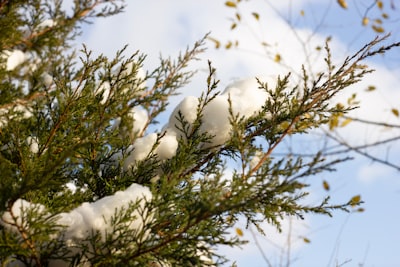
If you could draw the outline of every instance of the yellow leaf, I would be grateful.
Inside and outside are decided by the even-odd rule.
[[[230,40],[225,46],[226,49],[230,49],[232,47],[232,43]]]
[[[396,117],[399,117],[399,113],[398,109],[392,108],[391,111]]]
[[[243,236],[243,232],[240,228],[236,228],[235,230],[237,235],[241,237]]]
[[[226,0],[225,5],[229,7],[236,8],[236,3],[235,3],[231,1],[227,1]]]
[[[356,93],[352,94],[352,96],[348,98],[347,103],[349,105],[355,104],[357,102],[356,99]]]
[[[301,16],[304,16],[305,15],[305,11],[303,10],[301,10],[300,13]]]
[[[259,16],[260,17],[258,13],[254,12],[252,12],[252,14],[256,20],[259,20]]]
[[[377,1],[376,3],[379,9],[383,9],[383,2],[381,1]]]
[[[305,237],[304,236],[303,241],[306,243],[311,243],[310,239],[309,239]]]
[[[343,127],[344,127],[349,124],[352,120],[353,119],[348,118],[346,119],[342,122],[340,126]]]
[[[344,105],[342,103],[338,103],[337,102],[336,107],[338,110],[343,110],[344,109]]]
[[[238,21],[241,21],[241,15],[238,13],[235,14],[235,15]]]
[[[361,198],[361,196],[359,195],[355,195],[357,196],[352,197],[349,203],[351,206],[355,206],[359,204],[360,204]]]
[[[236,23],[232,23],[231,28],[231,30],[235,29],[237,25]]]
[[[372,25],[372,28],[375,32],[379,33],[383,33],[385,31],[383,27],[375,25]]]
[[[217,49],[220,48],[221,44],[220,41],[212,37],[207,37],[207,39],[208,39],[214,43],[215,44],[215,48]]]
[[[328,182],[324,180],[323,183],[323,188],[327,191],[331,190],[330,189],[330,186]]]
[[[281,55],[280,54],[276,54],[274,58],[274,61],[278,63],[281,61]]]
[[[390,16],[386,13],[383,13],[381,14],[384,19],[388,19],[389,17]]]
[[[360,212],[363,212],[366,210],[364,208],[359,208],[355,211],[362,213]]]
[[[364,17],[362,21],[362,25],[364,26],[368,25],[369,21],[370,20],[366,17]]]
[[[370,92],[376,90],[376,87],[372,85],[371,85],[367,87],[366,91]]]
[[[373,21],[377,24],[382,24],[382,20],[378,18],[379,19],[376,19]]]
[[[310,113],[308,112],[304,114],[304,118],[307,119],[311,119],[312,117]],[[293,98],[293,100],[291,101],[293,104],[297,104],[299,102],[295,99],[297,98]]]
[[[279,129],[283,131],[286,130],[287,130],[287,129],[290,125],[288,121],[285,121],[279,124]]]
[[[344,0],[337,0],[338,3],[343,9],[347,9],[348,6],[346,1]]]
[[[329,128],[331,131],[338,126],[339,120],[338,121],[338,117],[339,116],[335,115],[331,117],[329,121]]]

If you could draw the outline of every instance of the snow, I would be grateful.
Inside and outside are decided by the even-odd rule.
[[[262,158],[264,154],[263,151],[257,150],[255,153],[255,154],[250,161],[249,165],[250,169],[250,170],[256,167]]]
[[[18,120],[24,119],[28,119],[33,116],[33,113],[25,106],[20,104],[16,104],[9,107],[4,108],[0,108],[0,129],[6,126],[8,122],[8,120],[11,120],[16,118]],[[15,114],[10,114],[10,112],[14,113]],[[15,113],[19,114],[18,115],[17,117]]]
[[[268,98],[268,94],[264,89],[260,89],[256,78],[250,78],[236,81],[229,85],[221,94],[217,96],[205,106],[202,115],[202,124],[199,130],[203,133],[207,133],[213,136],[209,144],[204,144],[205,147],[210,147],[222,145],[229,140],[231,131],[229,108],[229,99],[231,102],[233,115],[238,115],[247,118],[257,113],[262,107]],[[168,132],[175,133],[178,139],[182,137],[182,133],[179,129],[181,128],[181,124],[177,118],[179,111],[188,123],[192,124],[196,120],[199,101],[195,96],[188,96],[179,103],[172,113],[167,124],[164,128]],[[271,79],[267,79],[269,89],[275,84]]]
[[[139,84],[139,88],[144,88],[146,85],[146,73],[142,68],[138,68],[136,75],[136,77],[140,83]]]
[[[103,81],[95,92],[95,95],[101,94],[102,98],[100,101],[100,104],[104,105],[107,101],[110,95],[111,87],[110,83],[108,81]]]
[[[4,51],[2,57],[3,55],[3,58],[7,59],[6,66],[6,70],[8,71],[12,71],[18,66],[24,62],[27,58],[25,53],[20,50],[14,50],[12,51]]]
[[[133,126],[133,132],[142,133],[144,130],[147,124],[149,118],[148,115],[147,111],[142,107],[140,106],[136,106],[132,108],[128,114],[134,121]]]
[[[127,225],[129,229],[136,230],[140,233],[143,228],[143,221],[149,222],[152,217],[145,208],[145,203],[152,199],[152,195],[150,191],[147,187],[137,184],[133,184],[124,191],[118,191],[113,195],[102,198],[95,202],[91,203],[86,202],[68,213],[63,213],[59,214],[58,223],[67,226],[65,234],[66,238],[71,240],[84,239],[91,233],[91,230],[98,231],[101,233],[104,242],[106,233],[113,233],[113,230],[110,221],[117,210],[125,209],[129,207],[130,203],[138,203],[138,207],[131,215],[133,219]]]
[[[216,146],[222,145],[229,140],[231,129],[229,118],[229,98],[231,102],[234,114],[238,114],[247,118],[251,116],[261,109],[267,98],[268,94],[263,90],[258,88],[258,84],[255,78],[236,81],[228,86],[222,94],[217,96],[209,103],[205,107],[202,114],[202,124],[199,130],[203,133],[207,133],[214,137],[209,144],[204,144],[205,147]],[[176,153],[178,146],[178,140],[182,138],[181,125],[178,119],[179,112],[189,124],[193,124],[197,117],[197,110],[199,103],[199,99],[193,96],[187,96],[179,103],[172,113],[167,124],[163,129],[159,142],[156,146],[158,136],[155,132],[136,139],[132,145],[128,147],[127,152],[128,154],[123,163],[123,171],[131,170],[140,161],[144,160],[153,153],[161,160],[171,159]],[[148,113],[142,106],[134,106],[127,115],[134,119],[132,133],[136,133],[143,134],[148,122]],[[107,82],[103,82],[96,91],[95,94],[102,94],[101,104],[105,104],[110,92],[110,84]],[[118,153],[112,157],[115,165],[123,158],[122,153]],[[120,126],[121,119],[117,118],[114,122],[113,128],[123,130]],[[128,64],[126,71],[134,66]],[[30,117],[25,113],[24,117]],[[33,146],[32,151],[36,150]]]
[[[210,252],[212,252],[205,242],[200,241],[197,245],[196,256],[199,256],[203,264],[204,262],[204,266],[214,266],[216,265],[213,265],[213,261],[210,256]]]
[[[50,87],[53,84],[54,80],[53,82],[53,77],[49,74],[47,72],[43,72],[45,73],[42,73],[41,78],[43,83],[46,87]]]
[[[178,104],[174,110],[169,118],[168,125],[171,129],[176,129],[177,125],[179,129],[181,125],[178,118],[179,118],[178,113],[180,112],[187,122],[192,123],[196,120],[197,114],[197,107],[199,103],[199,99],[197,97],[191,96],[187,96]]]
[[[140,67],[139,67],[137,62],[131,61],[133,62],[129,62],[126,64],[121,72],[121,78],[125,77],[134,73],[135,75],[135,85],[136,83],[138,89],[144,89],[146,86],[146,72]],[[126,94],[131,87],[128,87],[123,89],[122,94]],[[136,73],[133,72],[137,71],[136,72]],[[136,87],[135,90],[137,90]]]
[[[33,116],[33,114],[26,106],[19,104],[18,104],[14,106],[13,111],[14,112],[20,113],[20,117],[18,118],[27,119]]]
[[[26,140],[27,145],[28,145],[31,152],[31,153],[35,154],[39,152],[39,145],[38,138],[35,136],[28,136]]]
[[[151,133],[141,138],[137,138],[134,144],[127,150],[130,152],[128,157],[125,159],[123,168],[126,171],[130,169],[134,166],[137,161],[141,161],[148,157],[149,156],[151,151],[157,140],[157,134],[155,133]]]
[[[160,139],[160,144],[156,147],[155,152],[156,154],[159,158],[161,160],[171,159],[172,157],[176,155],[176,153],[178,146],[178,142],[175,135],[167,133]]]
[[[4,212],[4,213],[1,218],[0,223],[2,225],[6,228],[13,231],[17,232],[17,227],[26,226],[26,222],[25,218],[28,211],[33,211],[34,209],[37,213],[41,214],[44,213],[45,209],[44,205],[31,203],[27,201],[22,199],[19,199],[14,202],[12,208],[11,206],[11,211]]]
[[[56,216],[56,224],[66,226],[64,231],[60,232],[60,236],[54,236],[54,238],[58,238],[62,237],[71,248],[71,253],[77,253],[78,248],[75,245],[80,243],[94,231],[98,231],[101,235],[103,241],[105,241],[105,237],[110,234],[119,235],[114,230],[111,224],[112,219],[118,211],[126,210],[132,204],[138,204],[137,208],[130,214],[131,220],[125,224],[129,229],[138,234],[137,238],[143,240],[147,238],[150,233],[148,229],[144,230],[146,224],[152,221],[153,215],[146,207],[146,203],[151,201],[152,195],[148,187],[137,184],[133,184],[124,191],[118,191],[113,195],[102,198],[97,201],[92,203],[84,202],[78,207],[67,213],[61,213]],[[6,212],[1,216],[0,224],[12,231],[18,233],[18,227],[28,227],[27,222],[23,219],[29,211],[34,210],[43,216],[50,216],[43,205],[39,204],[34,204],[22,199],[17,199],[11,208],[11,212]],[[55,260],[50,262],[50,266],[69,266],[67,263],[60,260]],[[13,261],[6,266],[25,266],[21,261]],[[12,261],[12,255],[8,260]]]
[[[124,124],[124,122],[121,117],[118,117],[112,120],[111,125],[112,123],[112,127],[111,130],[113,131],[117,129],[118,129],[120,137],[121,138],[123,139],[127,137],[131,138],[131,140],[135,137],[139,136],[139,137],[143,135],[148,124],[149,117],[148,116],[148,112],[141,106],[135,106],[128,112],[127,116],[130,117],[133,121],[133,125],[129,129],[128,125]]]
[[[67,242],[73,246],[89,236],[93,230],[100,233],[104,242],[106,234],[119,234],[113,231],[110,222],[116,211],[128,208],[131,202],[138,204],[138,208],[131,213],[133,219],[127,224],[128,228],[141,234],[141,237],[146,238],[148,233],[143,234],[144,224],[152,220],[152,216],[145,207],[146,202],[153,198],[149,188],[138,184],[133,184],[124,191],[118,191],[113,195],[105,197],[91,203],[86,202],[69,212],[61,213],[57,216],[57,223],[66,227],[63,235]],[[255,114],[261,109],[268,97],[268,93],[260,88],[255,78],[253,78],[234,82],[205,106],[202,115],[201,133],[207,133],[213,136],[210,143],[202,144],[206,147],[221,146],[230,139],[231,130],[229,108],[229,101],[231,102],[233,114],[248,118]],[[188,96],[183,99],[173,111],[167,123],[160,134],[150,133],[136,139],[127,149],[127,156],[123,162],[123,171],[128,171],[135,167],[137,163],[144,160],[153,154],[161,161],[170,159],[175,155],[178,148],[178,139],[182,138],[181,125],[177,118],[179,111],[190,126],[196,121],[199,99],[193,96]],[[49,216],[43,205],[30,203],[19,198],[14,204],[12,208],[13,217],[10,212],[5,212],[0,221],[2,225],[16,231],[16,227],[11,225],[23,226],[23,210],[36,209],[45,216]],[[134,121],[131,132],[143,134],[149,118],[146,110],[141,105],[131,109],[128,114]],[[110,94],[110,86],[109,82],[102,82],[95,94],[102,93],[101,105],[105,103]],[[39,146],[37,138],[34,136],[30,136],[25,140],[32,153],[37,153]],[[13,109],[21,113],[21,118],[28,118],[32,115],[26,107],[17,104]],[[206,262],[212,263],[205,252],[207,249],[200,246],[196,253]],[[122,161],[122,151],[113,156],[114,163]],[[259,162],[260,154],[256,153],[251,163],[253,167]],[[0,110],[0,115],[7,115],[9,110]],[[51,85],[50,75],[45,83]],[[117,118],[114,123],[119,125],[121,119]]]
[[[175,135],[168,134],[168,133],[161,137],[157,146],[155,146],[157,141],[158,136],[155,132],[142,137],[136,139],[133,145],[128,148],[128,155],[124,161],[123,170],[127,171],[131,169],[135,166],[137,162],[145,159],[151,155],[153,147],[154,147],[153,153],[161,160],[166,160],[171,158],[175,156],[178,145]],[[117,154],[115,160],[120,160],[122,154]]]
[[[101,94],[102,98],[100,102],[103,106],[105,104],[110,96],[111,90],[111,85],[109,81],[101,81],[98,87],[95,91],[95,95]],[[139,67],[136,71],[135,77],[136,81],[137,86],[142,89],[146,86],[146,73],[143,69]],[[125,67],[121,72],[121,77],[119,78],[122,78],[130,74],[134,71],[134,68],[137,63],[133,62],[130,62],[125,65]],[[123,93],[127,93],[127,88],[125,88],[124,90],[123,88]]]
[[[218,146],[223,144],[230,139],[230,135],[231,127],[229,119],[229,109],[228,96],[226,95],[216,96],[204,109],[203,112],[203,122],[200,128],[201,132],[210,134],[213,138],[208,146]]]
[[[249,117],[261,109],[268,97],[268,93],[263,89],[259,89],[259,84],[255,78],[245,79],[236,81],[228,86],[222,94],[222,95],[230,97],[232,103],[232,107],[234,114],[238,113],[243,116]],[[275,84],[275,81],[263,77],[262,82],[268,82],[268,86],[269,88]]]
[[[37,25],[36,29],[39,30],[56,26],[57,22],[51,19],[47,19],[43,21]]]
[[[128,208],[131,203],[138,203],[138,208],[130,214],[133,218],[127,226],[131,229],[137,230],[139,233],[143,228],[143,221],[149,222],[152,217],[145,208],[145,203],[151,201],[152,195],[148,187],[137,184],[133,184],[124,191],[118,191],[113,195],[102,198],[95,202],[91,203],[85,202],[73,210],[67,213],[61,213],[57,215],[57,223],[67,227],[65,231],[65,238],[77,240],[86,238],[90,234],[92,230],[99,231],[104,239],[106,233],[112,233],[111,219],[117,211]],[[43,205],[31,203],[22,199],[18,199],[14,203],[10,211],[4,213],[0,221],[3,226],[16,232],[18,227],[27,227],[26,223],[23,219],[29,211],[33,210],[45,216],[47,214]]]

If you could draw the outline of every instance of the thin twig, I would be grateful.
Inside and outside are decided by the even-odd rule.
[[[266,263],[269,266],[267,267],[271,267],[273,266],[270,261],[269,261],[267,256],[264,251],[256,236],[256,235],[252,229],[250,225],[249,228],[248,228],[254,240],[254,242],[261,255],[263,259]]]

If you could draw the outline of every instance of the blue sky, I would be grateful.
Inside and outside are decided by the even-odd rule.
[[[103,53],[108,56],[113,56],[117,50],[129,43],[128,53],[138,50],[148,55],[144,67],[149,70],[157,66],[159,55],[174,56],[209,32],[222,40],[237,38],[241,43],[240,49],[227,51],[213,49],[212,43],[208,43],[208,49],[191,68],[200,70],[191,83],[182,90],[182,95],[172,99],[171,108],[185,95],[199,96],[205,85],[207,59],[211,60],[217,69],[217,76],[221,81],[221,90],[234,79],[268,75],[284,74],[289,70],[267,58],[256,42],[262,40],[270,44],[270,51],[281,54],[283,62],[289,67],[298,71],[305,60],[304,51],[299,40],[309,40],[307,49],[311,52],[313,47],[322,45],[327,36],[332,36],[331,48],[335,60],[339,63],[346,56],[355,51],[377,35],[370,28],[361,26],[362,14],[373,1],[349,1],[349,7],[346,11],[337,6],[336,0],[271,1],[253,0],[242,5],[241,10],[245,15],[255,11],[262,15],[259,23],[247,17],[247,27],[240,27],[234,32],[228,31],[234,11],[224,6],[224,1],[206,0],[198,1],[184,0],[164,1],[150,0],[146,1],[130,0],[125,13],[111,18],[98,20],[92,25],[84,27],[85,33],[80,40],[96,53]],[[310,201],[318,201],[326,194],[322,189],[322,181],[327,180],[331,186],[330,194],[333,201],[345,202],[354,195],[360,194],[365,202],[365,212],[348,214],[336,211],[333,218],[322,216],[308,216],[305,221],[295,220],[284,225],[288,228],[291,224],[292,247],[290,257],[293,266],[307,267],[320,266],[369,266],[391,267],[400,266],[400,260],[398,256],[400,235],[400,209],[398,204],[400,199],[400,175],[397,171],[353,154],[355,159],[337,166],[337,172],[325,173],[308,179],[312,193]],[[400,49],[367,62],[377,71],[339,97],[337,101],[344,101],[355,91],[361,101],[361,108],[355,111],[353,115],[368,119],[400,124],[399,120],[390,112],[391,108],[400,108],[399,64],[400,60]],[[353,122],[339,133],[354,145],[399,135],[398,131],[362,125]],[[256,237],[273,266],[286,266],[287,252],[278,247],[285,247],[288,231],[279,236],[266,226],[268,237],[257,234]],[[241,250],[222,249],[239,266],[268,266],[256,247],[251,232],[245,232],[244,237],[252,242]],[[400,3],[394,11],[389,8],[390,0],[385,0],[384,5],[391,18],[386,24],[387,31],[393,31],[389,41],[400,41],[400,29],[397,20],[400,16]],[[371,150],[374,154],[399,162],[400,144],[391,144],[390,148],[384,147]],[[317,70],[323,67],[323,57],[313,53],[311,68]],[[325,140],[315,134],[308,142],[321,145]],[[377,92],[365,93],[364,89],[371,84],[378,87]],[[381,15],[375,7],[369,14],[372,18]],[[307,244],[302,241],[304,235],[312,242]],[[296,138],[291,142],[302,142]],[[285,20],[292,23],[291,28]],[[299,15],[304,9],[304,16]],[[295,37],[294,32],[300,37]]]

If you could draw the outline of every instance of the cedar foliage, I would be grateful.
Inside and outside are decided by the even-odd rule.
[[[205,49],[204,38],[185,51],[176,59],[161,59],[159,67],[140,78],[138,74],[146,56],[138,52],[127,57],[124,48],[116,52],[115,57],[93,56],[87,46],[77,50],[74,41],[80,33],[82,23],[90,22],[94,17],[107,17],[123,11],[124,1],[76,0],[68,12],[63,9],[60,0],[22,1],[0,0],[0,45],[2,54],[17,49],[31,56],[14,69],[7,69],[7,57],[2,55],[0,62],[0,214],[13,214],[12,205],[22,198],[33,205],[20,211],[21,215],[12,226],[3,221],[0,225],[0,262],[4,267],[12,263],[23,266],[218,266],[227,260],[214,249],[218,245],[238,246],[246,243],[240,237],[228,234],[239,218],[246,218],[248,223],[256,226],[265,221],[278,227],[283,216],[304,216],[308,213],[330,214],[337,209],[346,211],[362,203],[359,195],[344,203],[331,204],[328,197],[316,206],[305,205],[301,201],[309,192],[303,178],[332,170],[334,165],[346,159],[325,160],[318,152],[312,159],[293,156],[273,156],[274,152],[285,137],[292,135],[303,134],[328,122],[331,116],[348,111],[351,107],[331,106],[329,101],[340,91],[357,82],[372,71],[360,62],[367,58],[384,52],[399,44],[375,48],[383,39],[375,39],[335,68],[330,60],[331,51],[326,46],[326,71],[313,80],[303,70],[303,83],[293,86],[289,82],[290,73],[280,77],[274,87],[259,80],[259,87],[271,95],[261,110],[249,118],[238,116],[230,108],[231,136],[224,145],[209,147],[212,136],[199,131],[204,119],[202,111],[219,93],[218,81],[214,79],[216,71],[209,62],[209,78],[204,82],[205,90],[199,101],[196,120],[192,124],[178,114],[179,128],[182,133],[175,156],[167,160],[161,160],[152,152],[127,171],[122,168],[123,161],[129,154],[129,146],[145,134],[145,130],[127,134],[122,127],[112,127],[117,119],[129,129],[135,122],[128,114],[131,108],[141,106],[149,113],[147,126],[157,123],[158,116],[167,108],[169,97],[179,93],[179,89],[189,82],[194,73],[186,68]],[[93,230],[83,238],[72,243],[65,238],[67,227],[57,222],[61,213],[69,212],[85,202],[94,203],[127,188],[134,183],[149,187],[153,198],[143,206],[140,201],[132,201],[127,207],[114,210],[113,216],[104,219],[112,231],[105,233]],[[229,161],[239,162],[241,166],[229,181],[223,177]],[[140,219],[142,228],[130,228],[128,223]],[[108,96],[101,89],[105,82],[111,84]],[[43,28],[39,23],[50,19],[55,22]],[[153,152],[164,135],[160,131]],[[260,160],[254,165],[249,164],[256,155]],[[53,79],[50,83],[45,81],[45,72]],[[66,185],[73,183],[76,189],[71,191]],[[114,160],[117,154],[122,156],[119,161]],[[31,145],[37,145],[34,153]]]

